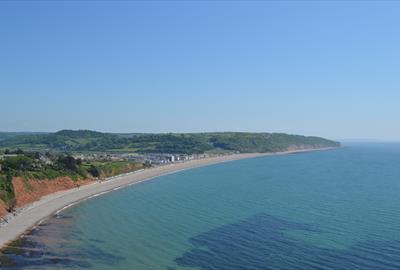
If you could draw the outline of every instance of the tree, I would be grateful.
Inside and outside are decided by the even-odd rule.
[[[93,165],[92,164],[88,170],[89,173],[94,177],[98,177],[100,176],[100,172],[98,168],[95,166]]]
[[[75,159],[71,156],[69,155],[67,156],[63,156],[59,157],[58,162],[59,164],[67,169],[74,171],[77,171],[77,163]]]
[[[83,159],[79,158],[77,159],[76,160],[76,164],[78,165],[82,165],[82,160]]]

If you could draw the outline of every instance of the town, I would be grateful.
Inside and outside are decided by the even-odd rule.
[[[75,153],[71,155],[76,159],[79,159],[87,161],[131,161],[141,163],[148,165],[160,165],[172,163],[183,162],[196,159],[200,159],[210,157],[210,154],[196,154],[192,155],[184,154],[176,154],[154,153],[148,154],[126,153]]]

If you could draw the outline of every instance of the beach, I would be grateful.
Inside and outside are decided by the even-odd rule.
[[[35,202],[16,211],[14,215],[10,214],[8,222],[0,227],[0,248],[2,248],[28,231],[51,215],[56,214],[64,209],[76,204],[84,200],[99,196],[108,192],[145,181],[164,175],[187,169],[225,162],[248,158],[252,158],[270,155],[286,154],[310,151],[323,150],[327,150],[332,148],[324,148],[320,149],[306,149],[274,153],[259,153],[237,154],[212,157],[187,161],[180,163],[174,163],[133,172],[110,178],[108,180],[96,182],[76,188],[51,194],[46,196]]]

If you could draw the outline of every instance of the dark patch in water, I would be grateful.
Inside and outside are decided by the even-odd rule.
[[[360,243],[345,250],[330,249],[317,247],[286,235],[285,230],[301,230],[310,232],[319,232],[315,228],[308,225],[295,223],[265,214],[258,214],[234,224],[229,224],[189,239],[194,248],[175,259],[176,263],[181,266],[192,267],[205,270],[267,270],[271,269],[288,270],[332,269],[339,270],[396,270],[400,269],[400,241],[380,242],[373,241]]]
[[[105,241],[98,239],[89,239],[90,242],[99,243],[105,243]]]
[[[117,256],[105,251],[94,244],[87,244],[83,246],[73,245],[79,241],[79,234],[68,234],[72,221],[70,217],[60,215],[35,228],[27,235],[10,248],[5,249],[0,255],[0,268],[13,270],[22,269],[29,267],[60,269],[67,267],[88,268],[92,267],[91,261],[95,261],[104,265],[111,267],[125,258]],[[91,239],[92,243],[101,243],[104,241]]]

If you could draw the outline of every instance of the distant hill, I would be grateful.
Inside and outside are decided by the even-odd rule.
[[[44,132],[0,132],[0,141],[6,139],[7,139],[18,136],[22,135],[26,135],[43,134],[48,134]]]
[[[298,135],[292,135],[281,133],[258,133],[236,132],[194,133],[142,134],[124,134],[104,133],[87,130],[62,130],[55,133],[39,134],[21,134],[13,136],[5,137],[0,141],[0,148],[5,149],[42,150],[65,151],[99,151],[122,152],[155,153],[185,153],[189,154],[209,152],[209,151],[252,152],[271,152],[284,151],[290,149],[336,147],[341,145],[337,142],[318,137],[309,137]]]

